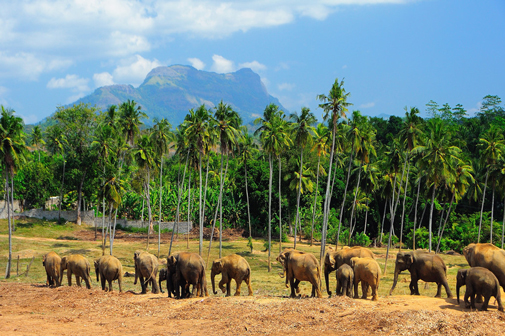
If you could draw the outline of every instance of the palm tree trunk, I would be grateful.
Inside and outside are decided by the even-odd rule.
[[[391,215],[390,222],[390,228],[387,247],[385,262],[384,275],[386,274],[387,270],[387,264],[389,253],[389,251],[391,244],[393,230],[395,215],[395,206],[394,197],[395,193],[396,185],[397,174],[395,172],[395,176],[393,186],[393,192],[390,204],[390,211]],[[398,193],[399,194],[400,192],[400,188]]]
[[[385,202],[385,206],[383,216],[381,228],[380,240],[381,246],[383,242],[383,232],[385,220],[387,209],[389,198],[387,198]]]
[[[141,221],[141,226],[143,229],[144,225],[144,208],[145,198],[143,194],[143,191],[142,193],[142,204]]]
[[[82,178],[79,185],[78,192],[77,212],[77,218],[76,223],[77,225],[81,225],[81,211],[82,193],[82,188],[83,184],[87,171],[86,169],[83,174]]]
[[[224,181],[227,173],[229,160],[229,156],[227,156],[225,171],[223,178],[222,183],[220,190],[220,200],[219,204],[220,214],[220,226],[219,235],[220,233],[219,240],[219,257],[222,258],[222,211],[222,203],[223,193]]]
[[[189,230],[191,219],[190,221],[191,215],[191,173],[189,174],[188,189],[188,216],[187,214],[188,226],[187,243],[187,247],[189,250]]]
[[[283,252],[282,251],[282,215],[281,211],[282,207],[281,188],[281,157],[279,154],[278,161],[278,169],[279,173],[278,174],[278,182],[279,202],[279,253]],[[296,221],[295,223],[295,232],[296,230]],[[296,234],[295,236],[295,241],[296,239]]]
[[[146,251],[147,250],[149,249],[149,245],[150,233],[151,232],[153,228],[152,215],[150,200],[150,170],[148,166],[147,168],[147,172],[148,176],[147,183],[147,196],[146,201],[147,199],[148,217],[149,224],[148,226],[147,247]]]
[[[161,229],[162,209],[162,184],[163,164],[163,156],[161,157],[160,174],[160,179],[159,198],[159,219],[158,224],[159,222],[158,235],[158,259],[160,256],[160,249],[161,233]]]
[[[357,184],[354,196],[354,198],[351,213],[350,225],[349,230],[348,245],[350,245],[351,236],[353,219],[354,217],[355,206],[358,192],[360,183],[360,179],[362,166],[362,162],[360,162],[360,166],[359,168]]]
[[[410,163],[409,159],[408,154],[408,152],[406,156],[407,166],[408,164],[406,179],[405,181],[404,194],[402,209],[401,224],[400,236],[400,240],[399,251],[401,251],[402,245],[403,230],[404,222],[405,211],[406,195],[408,187],[409,176],[410,168]]]
[[[445,204],[442,208],[440,216],[439,231],[438,229],[437,237],[439,237],[441,233],[443,224],[445,208]]]
[[[413,237],[413,250],[417,249],[416,248],[416,244],[415,241],[416,233],[417,215],[418,203],[420,190],[421,180],[423,178],[419,178],[418,186],[417,190],[417,194],[415,206],[414,218]]]
[[[489,169],[488,172],[486,174],[485,185],[484,190],[482,195],[482,199],[480,215],[479,227],[478,234],[478,239],[477,243],[480,243],[480,239],[482,223],[483,210],[484,206],[485,197],[487,186],[488,177],[489,173]]]
[[[351,146],[351,150],[347,174],[346,183],[344,191],[343,199],[340,210],[339,218],[339,222],[337,234],[336,248],[338,248],[341,224],[343,219],[343,215],[346,197],[348,187],[350,178],[351,168],[354,152],[353,148],[354,149],[355,138],[354,136],[352,142]]]
[[[433,216],[434,202],[436,187],[437,186],[433,185],[433,189],[431,201],[431,205],[429,223],[429,252],[433,251],[432,250],[432,226]]]
[[[310,244],[311,246],[313,245],[314,227],[315,218],[316,208],[316,204],[318,193],[318,185],[320,166],[320,156],[318,156],[318,160],[316,178],[316,189],[315,194],[313,207],[313,211],[311,227],[311,240]]]
[[[249,197],[248,190],[247,171],[247,160],[244,161],[245,177],[246,196],[247,206],[248,219],[249,231],[249,238],[253,237],[252,236],[252,232],[251,221],[250,212]],[[251,251],[252,253],[252,250]]]
[[[11,223],[13,232],[17,231],[16,230],[14,215],[14,203],[13,205],[14,199],[14,173],[12,173],[11,182],[11,217],[12,215]]]
[[[504,207],[503,205],[504,211],[502,227],[502,234],[501,246],[502,250],[504,246],[505,230],[505,196],[504,199]]]
[[[61,223],[61,209],[63,197],[63,193],[65,174],[65,168],[66,162],[64,156],[63,157],[63,166],[62,181],[60,189],[59,208],[58,219],[58,223]]]
[[[367,219],[369,210],[369,200],[367,197],[366,206],[365,218],[364,225],[364,229],[363,234],[366,234],[367,223]]]
[[[297,224],[299,220],[299,211],[300,201],[301,187],[302,179],[303,159],[303,146],[301,149],[300,159],[300,163],[299,182],[297,196],[297,207],[295,224],[294,241],[294,247],[296,250],[297,234]]]
[[[442,227],[441,233],[439,234],[438,245],[437,243],[436,254],[440,253],[439,252],[439,250],[441,239],[442,239],[446,224],[447,224],[449,217],[451,213],[453,201],[454,201],[455,193],[453,193],[451,197],[450,205],[448,210],[446,216],[444,223]]]
[[[212,241],[213,241],[213,236],[215,228],[215,225],[216,223],[219,210],[222,199],[221,200],[221,195],[219,195],[213,220],[212,222],[212,226],[210,235],[208,251],[207,260],[206,264],[208,265],[209,263],[210,254]]]
[[[6,279],[10,278],[10,273],[12,262],[12,226],[10,212],[9,197],[10,199],[9,186],[9,172],[7,169],[6,176],[6,186],[7,186],[6,190],[6,194],[7,196],[5,201],[7,206],[8,229],[9,234],[8,241],[9,245],[8,258],[5,277]]]
[[[494,209],[495,191],[495,180],[493,177],[493,181],[492,198],[491,212],[490,231],[490,243],[493,244],[493,227],[494,213]]]
[[[179,182],[178,185],[178,196],[174,227],[176,225],[178,228],[179,218],[180,204],[183,191],[184,191],[184,185],[186,170],[188,162],[189,156],[189,152],[188,152],[184,169],[182,181],[182,190]],[[168,256],[170,256],[173,242],[174,232],[174,228],[172,228],[172,232],[169,249]],[[187,235],[189,238],[189,215],[188,218],[188,230]]]
[[[200,235],[199,242],[199,255],[202,256],[203,248],[203,222],[201,217],[202,211],[202,172],[201,168],[202,158],[202,154],[200,151],[199,156],[199,207],[199,212],[200,216],[199,221],[199,237]]]
[[[270,152],[269,157],[269,203],[268,224],[268,272],[271,272],[271,207],[272,187],[272,182],[273,168],[272,159],[272,155]]]
[[[206,199],[208,187],[208,181],[209,167],[210,155],[207,155],[206,169],[205,182],[204,193],[203,198],[202,215],[202,219],[205,223],[206,202]]]
[[[332,146],[330,156],[330,160],[328,172],[328,176],[326,189],[325,198],[323,209],[323,217],[322,234],[321,241],[320,258],[321,266],[324,260],[325,248],[326,240],[327,224],[328,218],[326,209],[329,208],[329,203],[331,199],[330,193],[331,175],[331,171],[333,162],[333,158],[335,149],[336,125],[333,125],[332,134]],[[340,229],[340,222],[339,227]],[[338,240],[337,243],[338,245]]]

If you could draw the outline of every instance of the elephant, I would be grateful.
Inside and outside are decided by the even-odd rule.
[[[504,291],[505,291],[505,251],[489,243],[484,243],[476,244],[472,243],[463,249],[463,253],[470,267],[475,267],[477,266],[486,268],[492,272],[495,275]]]
[[[134,253],[135,275],[134,285],[136,285],[138,279],[140,279],[140,282],[142,290],[141,294],[146,294],[147,290],[147,285],[150,283],[152,287],[152,294],[158,294],[159,292],[158,284],[156,280],[157,275],[158,271],[158,259],[153,255],[147,252],[143,251],[137,251]]]
[[[53,286],[57,287],[61,286],[62,277],[61,270],[61,257],[57,253],[53,252],[49,252],[43,256],[43,261],[42,263],[45,268],[47,277],[47,283],[49,286]]]
[[[184,252],[172,255],[167,258],[167,264],[171,274],[174,276],[173,280],[175,291],[175,297],[178,298],[185,297],[185,291],[189,292],[189,285],[193,285],[192,295],[201,296],[201,297],[208,296],[204,262],[200,255],[196,253]],[[182,297],[179,291],[179,288],[182,288]]]
[[[358,285],[360,281],[362,285],[362,299],[367,299],[367,295],[368,287],[371,287],[372,293],[372,301],[378,301],[378,291],[380,280],[381,274],[381,270],[379,265],[374,258],[364,257],[365,258],[357,257],[353,257],[351,260],[351,266],[354,272],[354,297],[357,298],[358,296]]]
[[[106,282],[107,280],[109,287],[108,289],[110,293],[112,290],[112,282],[116,280],[118,281],[119,288],[119,292],[122,292],[122,284],[123,272],[121,262],[115,257],[111,255],[104,255],[94,261],[95,270],[97,278],[98,283],[101,279],[101,284],[102,290],[106,290]]]
[[[322,297],[319,285],[320,281],[320,267],[318,261],[312,254],[290,249],[288,249],[280,253],[277,259],[282,265],[286,274],[286,282],[290,281],[291,293],[290,297],[296,297],[295,290],[299,293],[298,285],[300,281],[309,281],[312,285],[312,292],[311,297],[316,297],[320,298]]]
[[[352,267],[346,264],[344,264],[338,268],[336,272],[337,286],[336,291],[336,295],[340,296],[344,296],[353,297],[352,293],[354,280],[354,272]]]
[[[444,286],[448,298],[452,298],[452,293],[447,282],[446,265],[440,256],[422,251],[414,251],[412,252],[399,252],[396,257],[395,271],[394,276],[394,281],[391,289],[389,295],[391,295],[397,284],[398,276],[402,271],[407,270],[410,272],[411,280],[409,287],[412,295],[419,295],[418,280],[422,280],[426,282],[434,282],[438,285],[436,297],[441,297],[441,287]]]
[[[459,297],[460,287],[466,285],[466,289],[464,299],[466,309],[471,307],[475,309],[475,296],[480,295],[484,296],[484,302],[481,308],[482,311],[486,311],[491,296],[495,297],[498,304],[498,311],[504,311],[501,299],[501,291],[499,282],[495,275],[486,268],[480,267],[473,267],[469,269],[462,269],[458,270],[456,288],[458,305],[459,303]],[[470,297],[471,304],[467,301]]]
[[[71,279],[73,273],[76,278],[76,282],[79,287],[81,287],[81,278],[83,278],[86,284],[87,289],[91,289],[90,264],[84,256],[77,254],[76,254],[61,258],[60,278],[64,277],[63,276],[63,271],[67,270],[68,285],[71,286],[72,284]]]
[[[162,286],[162,282],[164,281],[168,281],[168,272],[169,272],[167,268],[163,268],[159,270],[158,279],[159,288],[161,293],[164,293]],[[168,288],[168,283],[167,285],[167,290]]]
[[[212,289],[214,294],[218,294],[215,288],[215,276],[222,273],[222,279],[219,283],[219,287],[223,293],[226,291],[226,296],[231,296],[231,280],[234,279],[236,283],[236,289],[235,296],[240,296],[240,288],[242,281],[245,281],[248,287],[249,296],[253,295],[251,284],[251,269],[246,259],[236,254],[233,254],[222,258],[214,260],[211,269],[211,275]]]
[[[344,264],[351,266],[350,260],[354,257],[367,257],[375,259],[374,253],[370,250],[366,248],[357,246],[359,247],[351,247],[353,248],[346,247],[338,251],[328,252],[325,257],[324,273],[327,292],[331,298],[332,293],[329,286],[329,274],[336,270]]]

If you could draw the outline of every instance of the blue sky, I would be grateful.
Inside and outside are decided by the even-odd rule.
[[[345,78],[345,88],[351,95],[352,109],[358,109],[368,115],[388,114],[403,115],[404,106],[416,106],[423,111],[428,100],[453,106],[460,103],[471,113],[477,111],[482,98],[489,93],[505,99],[505,0],[311,0],[234,0],[226,2],[207,0],[174,1],[94,0],[67,1],[63,0],[0,0],[0,104],[12,108],[29,123],[37,122],[53,113],[58,105],[65,105],[94,91],[97,87],[114,83],[138,86],[152,68],[160,65],[187,64],[203,70],[227,73],[248,66],[260,75],[269,92],[292,112],[308,106],[319,119],[322,113],[315,98],[317,94],[327,94],[336,78]]]

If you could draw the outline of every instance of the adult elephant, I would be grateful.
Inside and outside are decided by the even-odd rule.
[[[251,286],[251,269],[246,259],[236,254],[233,254],[222,258],[214,260],[211,269],[211,275],[212,289],[214,294],[218,293],[215,289],[215,276],[222,273],[222,278],[219,283],[219,287],[223,293],[226,292],[226,296],[231,296],[231,282],[233,278],[236,283],[236,289],[235,296],[240,296],[240,288],[242,281],[245,281],[248,287],[248,293],[251,297],[253,293]]]
[[[46,271],[47,279],[47,283],[49,286],[53,286],[57,287],[61,285],[62,276],[61,271],[61,258],[56,252],[50,252],[43,256],[43,261],[42,263]]]
[[[135,275],[134,286],[139,278],[142,290],[141,294],[146,294],[147,290],[147,285],[151,282],[152,292],[154,294],[159,294],[159,289],[157,281],[158,265],[158,259],[153,255],[147,252],[143,251],[137,251],[134,253]]]
[[[395,271],[394,276],[394,282],[390,291],[389,295],[391,295],[397,284],[398,276],[402,271],[407,270],[410,272],[411,280],[409,287],[412,295],[419,295],[418,280],[422,280],[426,282],[433,282],[437,283],[437,293],[435,297],[441,297],[441,286],[444,286],[448,298],[453,297],[447,281],[446,266],[443,260],[438,255],[421,251],[413,251],[411,252],[399,252],[396,257]]]
[[[101,279],[101,284],[102,290],[106,290],[106,280],[108,284],[108,291],[111,292],[112,290],[112,282],[116,280],[118,281],[119,288],[119,292],[122,292],[122,280],[123,276],[122,265],[120,261],[116,257],[109,255],[105,255],[94,261],[95,270],[97,278],[98,283]]]
[[[357,257],[353,257],[351,260],[351,266],[354,272],[354,297],[358,299],[358,286],[361,281],[362,287],[362,299],[367,299],[368,288],[371,287],[372,291],[372,301],[378,301],[378,291],[380,280],[381,274],[381,270],[379,265],[375,259],[366,257],[364,258]]]
[[[344,264],[351,266],[351,258],[355,257],[359,257],[363,258],[366,257],[370,258],[375,259],[374,253],[370,250],[366,248],[357,246],[357,247],[348,248],[348,247],[342,249],[338,251],[328,252],[325,257],[324,273],[327,292],[331,298],[332,293],[329,286],[329,274],[337,269]]]
[[[484,267],[491,271],[497,278],[501,287],[505,290],[505,251],[489,243],[477,243],[479,244],[472,243],[463,249],[463,253],[468,263],[472,267]]]
[[[84,279],[87,288],[91,290],[90,264],[84,256],[77,254],[76,254],[61,258],[60,277],[61,279],[63,276],[63,271],[67,269],[67,273],[68,285],[71,286],[72,284],[72,274],[74,274],[76,278],[76,282],[79,287],[81,287],[81,278]]]
[[[298,293],[298,283],[301,281],[309,281],[312,285],[312,292],[311,297],[316,297],[320,298],[322,297],[319,285],[320,281],[320,269],[318,261],[312,254],[290,249],[280,253],[277,259],[283,266],[286,276],[286,282],[290,281],[291,293],[290,297],[295,298],[295,288]]]
[[[185,297],[184,292],[189,289],[189,285],[193,285],[193,289],[192,294],[194,295],[203,297],[208,295],[205,271],[205,265],[203,260],[199,254],[186,252],[182,252],[177,254],[172,255],[167,258],[167,265],[170,271],[170,273],[175,272],[174,276],[175,298],[181,298],[181,294],[179,290],[182,286],[182,297]],[[170,296],[170,289],[169,294]]]

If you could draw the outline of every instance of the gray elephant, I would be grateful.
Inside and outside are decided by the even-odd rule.
[[[290,281],[291,293],[290,297],[296,297],[295,290],[299,293],[298,286],[300,281],[309,281],[312,285],[312,292],[311,296],[320,298],[322,297],[319,285],[320,283],[320,267],[318,261],[312,254],[290,249],[288,249],[280,253],[277,259],[282,265],[286,275],[286,282]]]
[[[352,267],[346,264],[344,264],[338,268],[336,274],[337,284],[336,291],[336,295],[341,296],[346,296],[353,298],[353,292],[352,294],[354,279],[354,272]]]
[[[61,258],[56,252],[50,252],[43,256],[43,261],[42,263],[46,271],[47,279],[47,284],[52,287],[54,286],[56,287],[61,286],[62,275],[61,272]]]
[[[372,301],[378,301],[378,292],[381,274],[381,270],[377,261],[373,258],[368,258],[353,257],[351,260],[351,265],[353,269],[354,273],[354,297],[358,299],[358,286],[361,281],[362,287],[362,299],[367,299],[368,288],[371,287],[372,293]]]
[[[166,268],[161,268],[159,271],[158,276],[158,280],[159,288],[161,293],[164,293],[162,283],[163,281],[167,281],[168,277],[168,269]],[[168,289],[168,285],[167,283],[167,287]]]
[[[324,274],[327,292],[331,298],[332,293],[329,286],[329,274],[336,270],[344,264],[351,266],[350,258],[357,257],[367,257],[375,259],[374,253],[370,250],[366,248],[357,246],[357,247],[348,248],[350,247],[345,247],[338,251],[333,251],[327,252],[325,257]]]
[[[459,297],[460,287],[467,285],[464,297],[465,307],[470,308],[471,307],[475,309],[475,299],[476,295],[482,295],[484,298],[484,302],[481,308],[482,311],[486,311],[491,296],[495,297],[498,304],[498,311],[504,311],[501,299],[501,294],[500,285],[495,275],[487,269],[482,267],[473,267],[469,269],[462,269],[458,270],[456,288],[458,305],[459,303]],[[470,298],[471,303],[468,302],[468,298]]]
[[[63,257],[61,260],[60,277],[61,279],[63,276],[63,271],[67,270],[68,285],[71,286],[72,284],[71,278],[73,273],[75,276],[77,285],[81,288],[81,278],[84,279],[87,288],[91,290],[90,265],[87,259],[83,256],[78,254],[74,254],[67,257]]]
[[[399,252],[396,257],[396,261],[394,277],[394,281],[389,294],[391,295],[397,284],[398,276],[402,271],[407,270],[410,272],[411,280],[409,287],[412,295],[420,295],[418,285],[418,280],[422,280],[426,282],[433,282],[437,283],[437,293],[435,297],[441,297],[441,287],[444,286],[448,298],[453,297],[447,281],[446,266],[443,260],[437,255],[420,251],[414,251],[412,252]]]
[[[236,289],[235,296],[240,296],[240,288],[242,281],[245,281],[248,287],[249,295],[250,296],[254,295],[251,286],[251,270],[247,261],[242,257],[236,254],[233,254],[222,258],[214,260],[211,269],[211,278],[213,293],[217,294],[215,287],[215,276],[222,273],[222,279],[219,283],[219,287],[223,293],[226,291],[226,296],[231,296],[231,280],[234,279],[236,283]]]
[[[158,266],[158,259],[153,255],[147,252],[143,251],[137,251],[134,253],[135,275],[134,286],[139,278],[142,290],[142,294],[147,294],[147,285],[150,283],[152,287],[152,294],[159,294],[159,289],[157,280]]]
[[[463,249],[463,253],[470,267],[484,267],[491,271],[497,278],[504,291],[505,291],[505,251],[489,243],[472,244],[472,243]]]
[[[109,255],[105,255],[94,261],[95,270],[97,278],[98,283],[101,279],[101,284],[102,290],[106,290],[106,280],[108,283],[108,289],[111,293],[112,289],[112,282],[116,280],[118,281],[119,288],[119,292],[122,292],[122,280],[123,276],[122,265],[120,261],[116,257]]]
[[[182,252],[177,254],[172,255],[167,258],[167,264],[170,274],[175,274],[173,279],[175,294],[176,298],[186,297],[186,292],[189,292],[189,286],[193,284],[192,296],[202,296],[200,297],[208,296],[204,262],[200,255],[196,253]],[[178,290],[182,287],[182,291]]]

